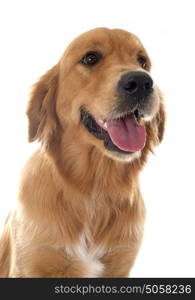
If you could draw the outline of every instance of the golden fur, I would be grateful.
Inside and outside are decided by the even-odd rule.
[[[140,155],[125,161],[121,155],[110,153],[104,147],[102,142],[88,132],[80,122],[79,108],[84,104],[93,115],[104,118],[116,107],[115,84],[123,73],[129,70],[139,70],[140,68],[135,58],[135,53],[142,53],[147,57],[148,63],[146,72],[150,72],[150,60],[139,39],[134,35],[122,30],[110,30],[103,27],[90,31],[80,36],[69,45],[59,62],[51,69],[34,85],[28,107],[27,113],[29,120],[29,141],[41,140],[41,146],[28,161],[22,173],[19,194],[19,199],[17,209],[11,213],[7,221],[0,243],[0,277],[127,277],[133,265],[142,239],[145,210],[143,200],[140,192],[138,179],[139,173],[146,161],[148,153],[161,141],[163,136],[165,116],[162,99],[159,89],[155,88],[155,103],[153,109],[152,120],[145,122],[147,134],[146,144]],[[94,48],[101,49],[106,59],[96,67],[89,69],[78,63],[85,53]]]

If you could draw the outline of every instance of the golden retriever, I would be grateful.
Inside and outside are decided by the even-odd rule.
[[[165,116],[163,101],[161,94],[150,75],[151,63],[147,53],[137,36],[125,31],[117,29],[97,28],[81,35],[70,44],[57,64],[41,77],[32,90],[27,112],[29,120],[29,142],[40,140],[41,146],[28,161],[22,172],[17,209],[9,215],[0,243],[0,277],[128,277],[138,252],[142,238],[145,210],[139,187],[139,174],[145,163],[149,152],[162,140],[164,130]]]

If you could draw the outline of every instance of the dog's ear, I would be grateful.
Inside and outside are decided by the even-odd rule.
[[[162,140],[164,135],[165,125],[165,119],[166,119],[164,106],[162,102],[160,105],[159,112],[157,114],[156,118],[155,122],[156,120],[157,132],[157,142],[158,144],[161,143]]]
[[[161,101],[160,102],[160,106],[158,111],[156,115],[152,121],[148,123],[146,127],[148,139],[148,147],[153,153],[153,147],[156,146],[160,144],[163,138],[164,134],[166,117],[163,101],[162,96],[160,96]]]
[[[57,126],[58,119],[56,113],[56,101],[58,86],[58,75],[59,77],[58,65],[55,65],[53,68],[46,72],[33,87],[30,98],[27,111],[27,115],[29,120],[29,141],[31,142],[36,140],[41,141],[47,145],[48,145],[55,134]]]

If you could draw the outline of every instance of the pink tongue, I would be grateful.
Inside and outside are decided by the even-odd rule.
[[[121,119],[115,119],[107,122],[107,130],[112,141],[117,147],[125,151],[131,152],[135,152],[140,150],[144,148],[146,137],[146,131],[144,127],[140,125],[138,125],[135,119],[133,114],[131,114]]]

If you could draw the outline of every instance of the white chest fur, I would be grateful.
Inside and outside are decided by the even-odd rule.
[[[79,242],[72,247],[71,248],[67,247],[66,246],[66,250],[67,254],[73,257],[83,263],[86,271],[84,276],[93,278],[94,277],[100,277],[103,275],[104,267],[103,262],[102,264],[101,259],[105,253],[106,252],[104,248],[100,246],[91,246],[89,247],[87,242],[88,240],[88,236],[84,234],[83,233],[80,237]]]

